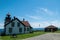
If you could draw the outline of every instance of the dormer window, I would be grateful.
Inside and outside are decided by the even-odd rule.
[[[20,25],[20,23],[18,21],[17,24],[18,28]]]
[[[15,23],[13,21],[11,25],[13,26],[11,27],[14,27]]]

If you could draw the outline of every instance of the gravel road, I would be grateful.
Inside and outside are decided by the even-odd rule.
[[[49,33],[45,34],[33,37],[25,39],[22,40],[60,40],[60,33]]]

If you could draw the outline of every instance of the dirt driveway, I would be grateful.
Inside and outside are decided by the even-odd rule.
[[[49,33],[45,34],[33,37],[25,39],[22,40],[60,40],[60,33]]]

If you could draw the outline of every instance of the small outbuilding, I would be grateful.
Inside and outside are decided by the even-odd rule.
[[[55,26],[51,25],[45,28],[45,32],[54,32],[58,30],[59,29]]]

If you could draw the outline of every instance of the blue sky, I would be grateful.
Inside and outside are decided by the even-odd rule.
[[[4,23],[4,19],[7,13],[9,12],[9,14],[10,12],[12,19],[14,15],[15,16],[21,20],[24,18],[26,18],[24,19],[30,22],[28,23],[30,23],[32,27],[37,28],[42,28],[43,26],[43,28],[49,25],[54,25],[60,28],[60,0],[0,0],[0,28],[3,28]],[[40,23],[40,27],[39,25]]]

